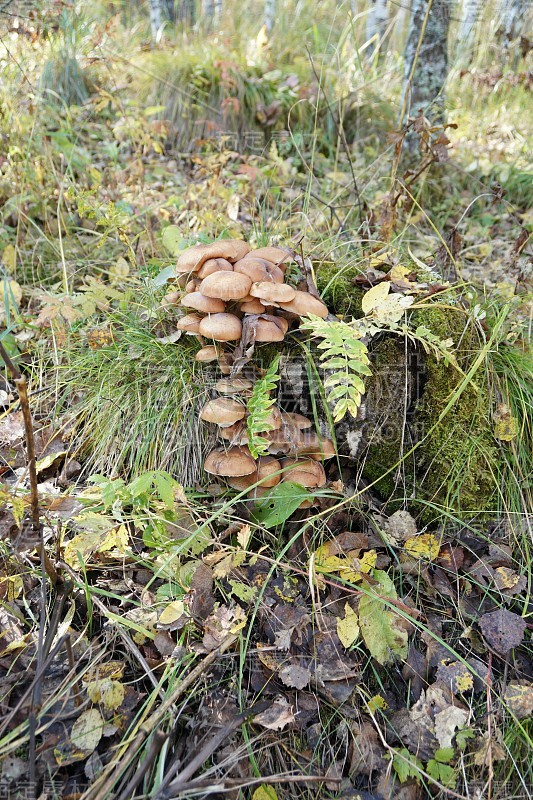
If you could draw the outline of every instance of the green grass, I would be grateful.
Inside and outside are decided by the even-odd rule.
[[[109,476],[135,476],[149,470],[164,470],[173,474],[186,485],[194,485],[202,475],[203,452],[206,444],[205,426],[198,426],[198,413],[207,396],[206,371],[194,359],[194,352],[198,349],[193,338],[177,344],[160,343],[153,323],[132,314],[110,314],[108,326],[112,332],[113,342],[92,350],[83,332],[72,334],[56,377],[57,415],[63,419],[65,414],[74,426],[72,449],[84,462],[84,473],[101,472]]]

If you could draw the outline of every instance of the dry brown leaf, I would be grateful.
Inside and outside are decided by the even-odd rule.
[[[484,637],[490,646],[500,655],[505,656],[514,648],[520,645],[523,639],[526,628],[526,623],[524,619],[518,615],[503,608],[500,608],[493,612],[487,613],[481,616],[479,620],[479,624]]]

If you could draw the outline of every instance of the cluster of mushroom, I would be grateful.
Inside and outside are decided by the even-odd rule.
[[[243,240],[221,240],[213,243],[196,245],[184,251],[177,262],[178,283],[185,289],[185,293],[171,292],[164,300],[165,304],[177,304],[188,311],[177,323],[178,329],[212,342],[204,345],[196,355],[198,361],[206,362],[218,360],[223,373],[230,373],[223,355],[223,343],[240,341],[245,320],[253,317],[253,338],[256,343],[282,342],[292,322],[310,313],[325,318],[329,311],[321,300],[306,291],[299,291],[284,281],[286,266],[292,259],[291,253],[279,247],[266,247],[254,250]]]
[[[239,491],[249,490],[252,497],[260,497],[281,481],[291,481],[310,489],[319,488],[327,482],[322,461],[336,455],[333,441],[319,437],[312,427],[312,421],[300,414],[283,412],[274,404],[265,423],[266,430],[259,433],[268,443],[268,454],[254,459],[248,446],[246,398],[251,394],[253,382],[246,377],[221,378],[214,386],[220,396],[207,402],[200,414],[202,421],[218,425],[218,434],[226,445],[212,451],[207,457],[204,464],[205,472],[225,478],[230,486]]]

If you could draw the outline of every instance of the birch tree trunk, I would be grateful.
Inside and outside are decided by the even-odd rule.
[[[219,21],[222,11],[222,0],[203,0],[202,4],[202,8],[204,19],[208,27],[212,27],[213,24]]]
[[[367,16],[366,29],[366,42],[374,38],[372,45],[367,48],[367,53],[372,56],[386,32],[387,18],[387,0],[371,0],[371,4],[369,12]]]
[[[458,34],[458,45],[461,48],[469,43],[473,37],[480,14],[481,10],[481,0],[464,0],[460,7],[460,24]]]
[[[270,34],[274,25],[275,20],[276,16],[276,0],[266,0],[265,4],[264,19],[264,24],[267,34],[271,35]]]
[[[449,25],[448,0],[412,0],[408,36],[405,51],[403,116],[402,123],[409,116],[418,115],[421,111],[426,115],[436,120],[443,119],[445,102],[444,89],[448,68],[447,38]]]
[[[152,40],[155,42],[162,25],[162,0],[150,0],[150,20],[151,26]]]
[[[531,8],[532,4],[530,0],[501,0],[500,5],[500,11],[504,40],[507,46],[513,40],[526,28],[528,17],[531,22]]]

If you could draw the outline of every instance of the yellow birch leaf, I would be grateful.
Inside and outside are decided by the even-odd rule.
[[[345,618],[337,618],[337,633],[341,642],[344,647],[348,648],[358,639],[360,631],[357,613],[352,608],[347,602],[345,605]]]
[[[74,723],[71,731],[70,738],[73,744],[81,750],[89,754],[93,752],[99,743],[103,733],[104,723],[103,717],[98,709],[89,709],[81,714],[79,718]]]
[[[278,795],[273,787],[265,784],[261,784],[254,792],[252,796],[252,800],[278,800]]]
[[[389,281],[384,281],[378,284],[377,284],[365,293],[362,299],[362,310],[365,315],[370,313],[373,309],[385,300],[389,293],[391,284]]]
[[[185,608],[183,601],[173,601],[165,608],[159,617],[158,623],[165,625],[170,624],[176,621],[184,614]]]
[[[90,700],[95,704],[102,704],[106,710],[111,711],[118,709],[124,701],[125,693],[124,685],[118,681],[105,678],[105,679],[93,681],[87,684],[87,693]]]
[[[388,708],[388,704],[382,696],[378,694],[372,697],[368,702],[368,709],[371,714],[378,710],[385,710]]]
[[[422,535],[409,538],[405,543],[405,548],[408,553],[415,558],[422,558],[428,560],[434,560],[438,556],[440,549],[440,542],[434,534],[423,534]]]

